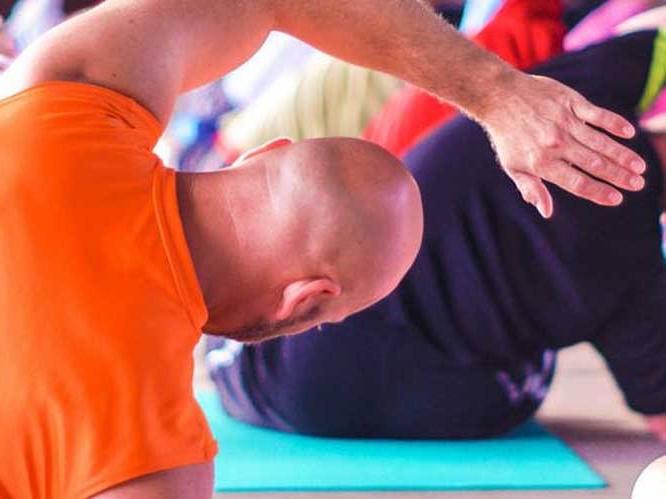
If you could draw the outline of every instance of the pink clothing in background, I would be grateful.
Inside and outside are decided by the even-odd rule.
[[[609,0],[592,12],[567,34],[564,43],[565,51],[574,51],[582,49],[590,45],[601,42],[615,35],[617,26],[626,20],[655,5],[654,0]]]

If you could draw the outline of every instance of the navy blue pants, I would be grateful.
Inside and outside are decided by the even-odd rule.
[[[428,343],[418,331],[362,313],[340,325],[325,326],[323,332],[314,331],[300,336],[251,346],[216,340],[209,341],[208,366],[226,411],[235,418],[251,424],[290,432],[335,437],[433,439],[467,439],[494,436],[508,431],[532,416],[545,396],[554,368],[554,352],[546,352],[512,366],[475,365],[462,366]],[[372,313],[383,314],[381,306]]]

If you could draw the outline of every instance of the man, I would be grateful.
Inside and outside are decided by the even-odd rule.
[[[110,0],[56,27],[23,52],[2,78],[0,200],[0,314],[2,318],[0,398],[0,496],[16,498],[201,498],[210,496],[215,445],[191,390],[191,351],[202,330],[245,341],[256,341],[340,320],[386,296],[398,283],[417,253],[422,231],[420,197],[413,179],[389,153],[361,141],[333,139],[289,145],[277,140],[247,155],[235,168],[211,174],[177,174],[165,169],[151,151],[179,94],[226,73],[249,57],[272,29],[284,30],[349,61],[392,72],[457,103],[486,124],[506,167],[528,198],[549,216],[553,206],[538,174],[604,206],[620,203],[619,188],[641,189],[644,165],[637,155],[587,125],[586,121],[623,137],[634,133],[627,120],[592,105],[575,92],[555,82],[519,74],[467,42],[418,1],[271,0],[247,2],[216,0]],[[587,174],[565,164],[565,159],[583,168]]]
[[[590,341],[605,358],[631,408],[645,415],[653,432],[666,441],[666,266],[662,258],[659,222],[666,165],[666,135],[638,135],[629,145],[648,160],[647,187],[640,193],[631,194],[617,210],[606,210],[591,206],[558,189],[554,194],[561,212],[547,224],[512,196],[512,186],[500,174],[493,152],[481,129],[469,120],[460,119],[442,128],[408,155],[407,163],[422,189],[425,214],[425,235],[421,254],[397,290],[380,303],[338,325],[323,326],[322,332],[240,348],[232,344],[212,349],[207,358],[225,408],[233,416],[249,423],[288,431],[330,436],[420,438],[477,438],[501,434],[532,416],[545,397],[555,365],[555,350],[584,341]],[[548,62],[537,73],[560,79],[596,103],[635,120],[637,105],[651,101],[665,82],[661,62],[666,54],[666,34],[637,33]]]

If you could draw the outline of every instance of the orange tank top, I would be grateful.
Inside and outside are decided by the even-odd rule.
[[[151,151],[162,129],[153,116],[132,100],[108,89],[80,83],[54,82],[39,85],[0,102],[0,408],[0,497],[15,499],[82,499],[138,476],[171,468],[210,461],[217,450],[202,412],[193,397],[192,380],[193,366],[192,353],[207,314],[182,230],[175,188],[175,173],[165,167]]]

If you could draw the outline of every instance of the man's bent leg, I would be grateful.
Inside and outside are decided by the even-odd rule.
[[[148,475],[120,484],[90,499],[211,499],[213,487],[213,463],[207,463],[178,468]]]

